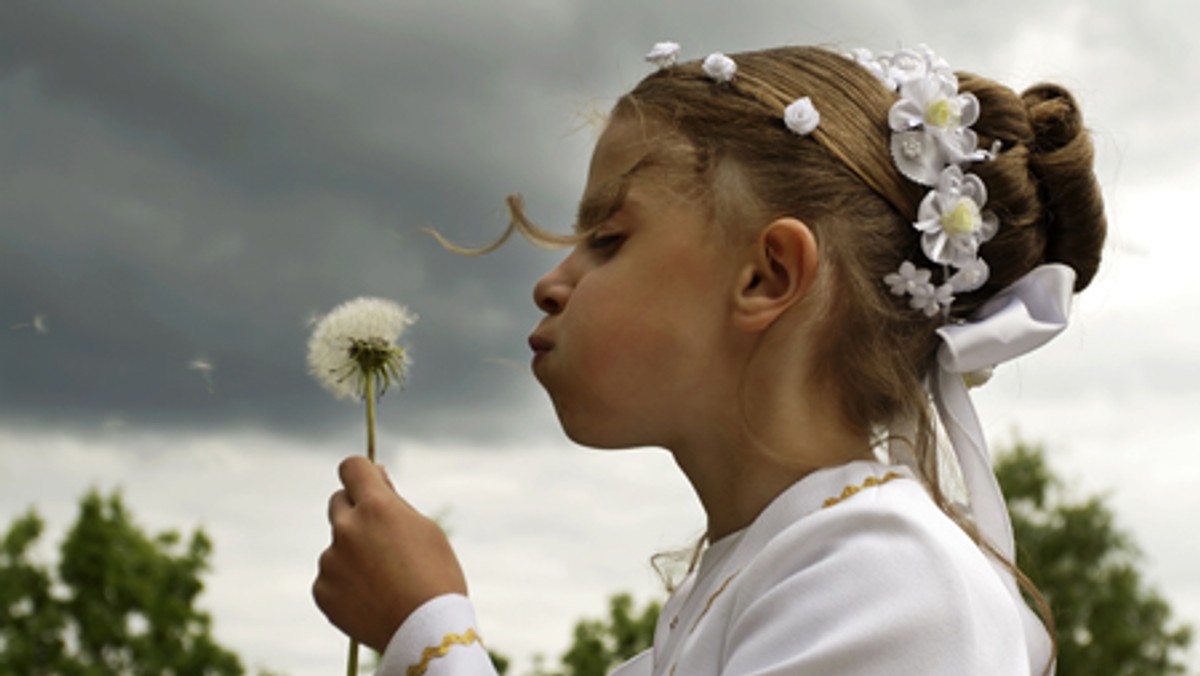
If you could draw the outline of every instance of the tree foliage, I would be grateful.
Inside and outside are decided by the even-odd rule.
[[[1117,528],[1113,512],[1100,495],[1075,501],[1068,495],[1061,480],[1052,473],[1039,446],[1019,442],[997,453],[996,473],[1010,505],[1021,569],[1031,578],[1051,605],[1060,652],[1057,676],[1170,676],[1184,673],[1183,653],[1191,643],[1191,628],[1172,621],[1169,604],[1145,583],[1139,570],[1140,556],[1131,536]],[[559,671],[536,670],[533,676],[603,676],[613,667],[651,644],[660,606],[651,604],[639,614],[633,613],[630,595],[620,594],[611,598],[608,620],[585,619],[576,624],[572,644],[561,660]]]
[[[1069,496],[1061,480],[1050,471],[1040,446],[1019,442],[997,456],[996,472],[1008,502],[1018,548],[1018,564],[1045,596],[1051,608],[1060,652],[1057,672],[1059,676],[1103,674],[1114,676],[1154,676],[1186,673],[1182,655],[1191,642],[1191,628],[1172,621],[1169,604],[1146,584],[1138,567],[1142,559],[1132,537],[1117,526],[1114,514],[1100,495],[1079,499]]]
[[[0,545],[0,674],[85,676],[116,675],[234,676],[245,672],[237,655],[214,642],[209,615],[195,607],[213,545],[199,528],[184,542],[175,530],[149,536],[134,522],[118,493],[105,497],[92,490],[82,498],[78,518],[61,543],[59,561],[55,570],[34,560],[30,553],[44,531],[44,522],[33,509],[14,520]]]
[[[572,644],[561,660],[561,665],[557,671],[545,671],[538,667],[532,676],[604,676],[621,663],[648,648],[652,645],[655,627],[661,610],[660,603],[650,602],[640,610],[635,610],[633,599],[629,594],[622,593],[610,597],[608,617],[604,619],[583,619],[575,625]]]

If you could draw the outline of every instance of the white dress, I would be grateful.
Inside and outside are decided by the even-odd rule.
[[[656,629],[654,647],[618,668],[612,676],[799,675],[838,675],[1023,676],[1042,673],[1045,642],[1031,611],[1013,598],[1010,576],[987,558],[962,530],[940,511],[906,468],[859,461],[812,473],[783,492],[747,528],[719,540],[706,551],[697,570],[680,585],[665,605]],[[395,634],[377,673],[389,676],[436,675],[474,676],[495,674],[477,639],[470,602],[462,596],[447,596],[423,605]],[[408,669],[423,664],[426,671]]]

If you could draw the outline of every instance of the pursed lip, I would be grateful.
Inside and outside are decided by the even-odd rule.
[[[531,349],[536,355],[541,355],[553,349],[553,343],[548,339],[542,336],[534,334],[534,335],[529,336],[528,342]]]

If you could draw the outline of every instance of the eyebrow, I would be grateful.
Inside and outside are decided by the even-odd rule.
[[[625,205],[634,174],[648,165],[648,156],[644,156],[627,171],[607,181],[590,194],[585,196],[580,202],[574,227],[575,234],[586,233],[616,215]]]
[[[623,207],[629,187],[630,181],[627,176],[622,176],[607,182],[591,194],[583,198],[580,203],[574,228],[576,233],[580,234],[590,231],[611,218]]]

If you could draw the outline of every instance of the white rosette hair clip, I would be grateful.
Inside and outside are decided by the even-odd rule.
[[[660,69],[668,68],[674,65],[677,61],[681,46],[676,42],[665,41],[654,44],[650,52],[646,54],[645,59],[648,62],[653,64]]]
[[[714,52],[705,58],[702,64],[702,68],[706,75],[718,83],[726,83],[731,82],[737,71],[737,66],[733,59],[720,52]]]
[[[820,123],[820,115],[813,105],[810,98],[806,96],[795,101],[784,110],[784,122],[788,129],[801,136],[805,136],[813,132]]]
[[[799,136],[807,136],[816,129],[820,121],[820,115],[809,97],[805,96],[798,99],[787,106],[784,112],[783,120],[786,127]],[[718,84],[731,83],[737,72],[737,63],[730,57],[720,52],[713,52],[702,61],[701,68],[705,75]],[[646,61],[655,65],[660,69],[670,68],[676,64],[680,50],[680,44],[669,41],[662,41],[654,44],[645,57]]]

